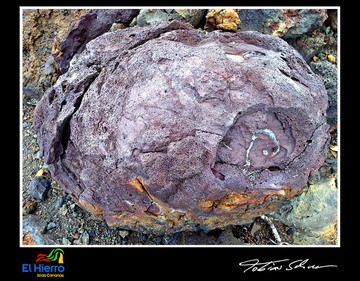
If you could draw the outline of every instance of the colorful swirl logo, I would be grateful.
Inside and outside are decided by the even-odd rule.
[[[59,248],[53,249],[48,255],[44,254],[41,253],[37,255],[36,263],[43,262],[47,262],[54,261],[52,262],[58,261],[59,264],[63,264],[64,263],[63,260],[64,251],[62,249]]]

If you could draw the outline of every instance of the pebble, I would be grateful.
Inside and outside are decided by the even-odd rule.
[[[56,201],[56,206],[59,208],[61,208],[63,205],[65,201],[64,197],[60,197],[62,198],[58,198]]]
[[[120,229],[119,234],[121,237],[122,239],[123,237],[123,239],[129,235],[129,232],[125,230],[121,230]]]
[[[71,245],[71,241],[64,237],[63,239],[62,237],[62,245]]]
[[[25,129],[29,127],[29,123],[25,122],[22,124],[23,129],[24,128]]]
[[[25,214],[30,214],[34,213],[37,207],[37,202],[34,200],[30,200],[26,202],[23,209]]]
[[[35,159],[40,159],[41,155],[40,151],[38,151],[35,155]]]
[[[72,212],[76,212],[76,204],[74,203],[70,205],[70,209]]]
[[[59,213],[63,216],[65,216],[67,213],[67,209],[66,205],[64,205],[60,208]]]
[[[50,222],[47,226],[47,230],[50,230],[56,228],[57,226],[54,222]]]
[[[90,237],[88,232],[86,231],[85,231],[81,234],[80,239],[81,244],[86,245],[88,245],[90,241]]]
[[[287,227],[286,234],[290,236],[293,235],[294,231],[293,229],[289,227],[288,229]]]
[[[254,234],[262,228],[261,224],[260,224],[256,222],[255,221],[251,229],[251,235],[254,236]]]
[[[336,63],[336,57],[330,54],[327,56],[328,61],[333,62],[331,63]]]
[[[39,201],[41,201],[47,198],[50,187],[51,186],[50,181],[41,176],[37,177],[35,177],[31,182],[29,186],[28,190],[31,196],[35,199]]]

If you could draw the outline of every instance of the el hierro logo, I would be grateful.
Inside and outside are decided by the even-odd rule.
[[[64,252],[60,247],[55,249],[51,250],[49,254],[45,254],[41,253],[37,255],[36,262],[31,264],[22,264],[22,272],[27,273],[35,273],[37,277],[64,277],[65,268],[64,263]]]

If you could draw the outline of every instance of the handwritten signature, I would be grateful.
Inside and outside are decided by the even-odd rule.
[[[293,261],[289,259],[285,259],[263,262],[258,259],[250,259],[252,260],[243,261],[239,263],[239,267],[243,267],[247,268],[243,270],[243,274],[248,271],[254,272],[273,271],[279,271],[283,270],[287,271],[296,270],[315,270],[324,268],[335,267],[339,267],[336,265],[320,265],[310,264],[309,259],[301,259]]]

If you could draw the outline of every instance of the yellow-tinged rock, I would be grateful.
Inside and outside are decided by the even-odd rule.
[[[277,26],[277,28],[273,31],[272,35],[275,36],[280,37],[282,36],[287,32],[288,28],[287,24],[284,22],[280,22]]]
[[[332,224],[327,227],[321,232],[321,236],[327,240],[334,242],[337,240],[337,226],[336,224]]]
[[[232,9],[211,9],[208,12],[207,16],[206,14],[206,21],[205,30],[208,30],[219,29],[227,31],[237,31],[238,27],[240,24],[240,19],[238,14],[236,10]]]
[[[330,150],[337,152],[338,152],[338,148],[337,145],[330,145]]]
[[[312,57],[314,58],[312,58],[314,62],[315,62],[319,61],[319,57],[315,56]]]
[[[23,244],[26,245],[38,245],[34,239],[31,233],[27,232],[29,233],[24,233],[23,238]]]
[[[212,200],[208,199],[204,199],[200,201],[198,205],[199,205],[200,208],[205,209],[211,209],[214,205],[216,203]]]
[[[36,177],[39,177],[43,175],[45,171],[42,167],[38,172],[37,171]]]
[[[330,54],[327,56],[328,61],[333,62],[331,63],[336,63],[336,57]]]

